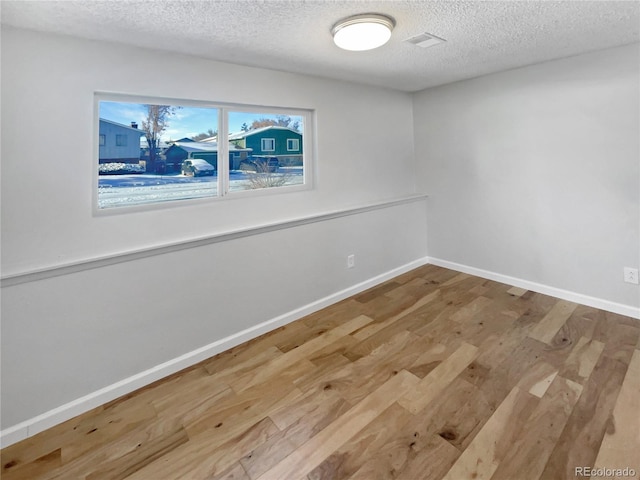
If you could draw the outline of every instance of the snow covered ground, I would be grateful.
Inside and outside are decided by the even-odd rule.
[[[135,175],[99,175],[98,204],[100,209],[162,202],[174,200],[195,199],[216,196],[218,188],[217,176],[199,177],[190,177],[178,175],[133,174]],[[282,166],[276,174],[271,174],[278,176],[287,175],[287,185],[303,184],[303,173],[301,167],[287,168]],[[248,189],[248,178],[251,173],[232,171],[230,175],[230,192]]]

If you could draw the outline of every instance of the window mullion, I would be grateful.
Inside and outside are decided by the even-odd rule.
[[[226,108],[219,108],[218,129],[218,191],[220,192],[219,196],[226,196],[229,192],[229,142],[227,141],[228,137],[228,116]]]

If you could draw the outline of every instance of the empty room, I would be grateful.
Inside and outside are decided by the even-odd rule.
[[[1,316],[0,475],[1,479],[258,480],[640,479],[640,1],[215,0],[207,1],[70,0],[34,1],[1,0]]]

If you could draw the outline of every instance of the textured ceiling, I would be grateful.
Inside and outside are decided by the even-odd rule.
[[[183,53],[239,64],[321,76],[412,91],[526,65],[586,52],[640,41],[640,1],[415,1],[406,0],[384,1],[279,0],[153,1],[15,1],[3,0],[1,4],[1,23],[14,26]],[[344,52],[333,45],[330,30],[335,22],[346,16],[371,12],[382,13],[394,17],[397,24],[389,43],[378,50],[363,52]],[[403,41],[426,31],[448,41],[425,50]]]

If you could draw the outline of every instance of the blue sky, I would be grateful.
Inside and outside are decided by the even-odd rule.
[[[218,127],[217,114],[217,109],[193,107],[180,107],[169,120],[167,129],[162,136],[162,141],[175,140],[185,137],[191,137],[210,129],[215,131]],[[99,117],[126,125],[137,122],[140,129],[145,115],[146,109],[144,105],[135,103],[113,102],[101,101]],[[229,133],[239,132],[243,123],[250,125],[255,120],[261,118],[275,118],[277,114],[234,112],[230,112],[229,119]],[[302,117],[291,116],[292,120],[298,120],[302,126]]]

